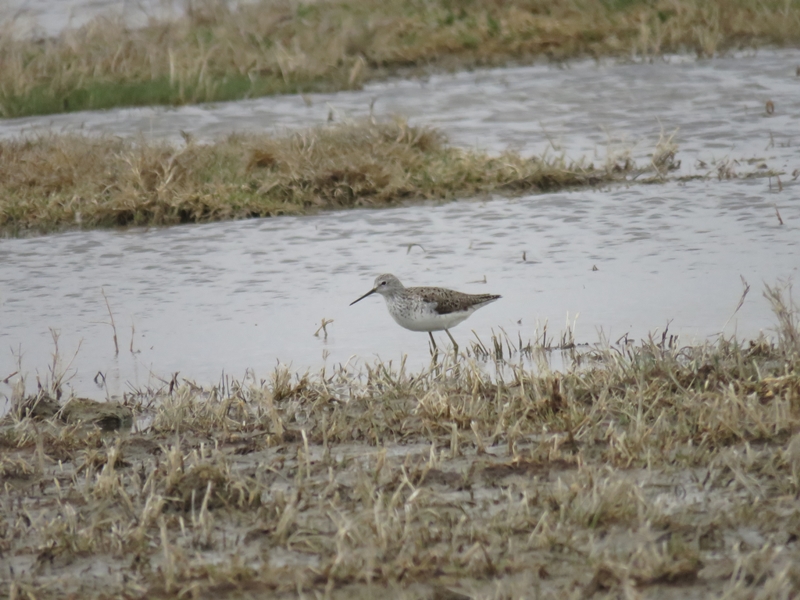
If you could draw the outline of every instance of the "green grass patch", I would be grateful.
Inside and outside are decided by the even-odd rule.
[[[25,95],[0,98],[0,105],[5,116],[38,115],[89,110],[100,110],[123,106],[180,105],[215,101],[219,102],[284,93],[308,93],[335,90],[330,79],[317,78],[304,80],[301,76],[288,81],[274,75],[254,76],[234,75],[225,75],[222,79],[180,83],[170,82],[168,77],[138,82],[91,81],[66,90],[58,89],[45,85],[39,85]],[[342,73],[340,78],[346,79],[347,73]]]

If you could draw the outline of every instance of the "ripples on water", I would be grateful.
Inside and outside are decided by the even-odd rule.
[[[628,332],[635,339],[667,324],[686,341],[718,335],[739,301],[743,276],[754,288],[724,333],[749,337],[774,324],[761,287],[795,275],[800,265],[800,208],[791,172],[800,166],[797,153],[800,79],[795,76],[800,51],[779,51],[706,61],[677,58],[651,64],[574,63],[562,68],[542,66],[484,71],[370,85],[364,91],[314,96],[311,108],[296,96],[174,109],[131,109],[0,121],[0,137],[49,128],[179,139],[181,129],[203,139],[241,130],[279,130],[323,123],[332,109],[339,118],[365,116],[374,97],[377,117],[398,113],[444,129],[454,143],[497,151],[510,147],[524,153],[556,152],[603,161],[608,148],[632,147],[638,161],[646,160],[662,130],[676,133],[682,175],[708,172],[716,161],[731,160],[735,172],[754,171],[760,162],[783,172],[781,192],[766,179],[708,180],[581,190],[516,198],[466,199],[444,205],[336,212],[318,215],[142,230],[77,232],[0,242],[0,379],[15,370],[19,352],[30,381],[46,374],[53,347],[50,329],[60,332],[59,348],[65,363],[79,346],[70,383],[79,394],[102,395],[92,381],[98,371],[105,373],[111,394],[166,379],[175,371],[204,383],[217,381],[223,371],[241,377],[248,368],[265,378],[279,360],[300,371],[347,361],[349,357],[395,359],[406,353],[412,366],[427,363],[427,336],[397,327],[378,297],[349,308],[348,303],[369,289],[377,272],[392,271],[408,285],[443,285],[464,291],[501,293],[504,299],[478,312],[452,332],[459,343],[502,326],[512,337],[532,338],[541,322],[556,332],[577,314],[577,342],[595,342],[600,331],[612,340]],[[107,294],[119,335],[120,355],[116,359],[103,291]],[[312,336],[323,318],[333,319],[327,340]],[[776,105],[773,117],[764,112],[767,99]]]

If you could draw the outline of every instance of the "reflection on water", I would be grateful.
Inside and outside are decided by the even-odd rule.
[[[482,310],[451,332],[460,343],[501,327],[513,337],[531,338],[541,322],[557,332],[578,313],[576,339],[594,343],[600,331],[613,340],[628,332],[635,339],[667,324],[686,341],[718,334],[737,305],[744,277],[754,288],[724,332],[750,337],[774,323],[760,287],[795,274],[800,266],[800,204],[792,171],[800,166],[796,151],[800,97],[794,72],[800,52],[786,51],[703,62],[680,60],[650,65],[598,65],[583,62],[562,70],[543,66],[433,77],[426,82],[393,82],[370,86],[363,92],[316,96],[310,109],[298,98],[286,97],[174,110],[140,109],[0,122],[0,135],[15,135],[34,126],[75,127],[82,122],[87,131],[172,136],[182,129],[203,138],[232,130],[299,126],[322,121],[331,108],[352,116],[366,112],[373,96],[381,113],[399,112],[445,129],[455,142],[497,150],[509,146],[536,153],[549,146],[566,149],[569,156],[604,154],[609,138],[638,143],[633,152],[641,161],[664,130],[677,129],[681,174],[704,173],[725,158],[733,172],[755,171],[761,163],[783,172],[782,187],[765,179],[708,179],[649,186],[635,185],[513,198],[466,199],[444,205],[326,213],[318,215],[144,230],[76,232],[0,243],[0,380],[17,369],[18,359],[33,385],[36,373],[45,378],[53,349],[52,330],[58,332],[61,358],[75,374],[70,383],[80,394],[103,395],[92,380],[102,371],[112,394],[169,378],[174,371],[204,383],[218,380],[222,372],[241,377],[247,368],[265,378],[279,360],[299,370],[377,356],[397,360],[406,352],[411,366],[428,362],[427,335],[403,330],[391,320],[380,297],[349,307],[350,302],[368,290],[376,273],[393,272],[408,285],[442,285],[468,292],[502,293],[503,299]],[[118,333],[120,356],[115,356],[105,292]],[[323,318],[332,319],[327,340],[313,336]],[[775,116],[765,115],[765,100],[775,103]]]

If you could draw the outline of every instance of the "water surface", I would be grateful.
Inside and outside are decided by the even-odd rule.
[[[795,75],[799,51],[772,51],[707,61],[675,57],[650,64],[572,63],[563,68],[545,65],[435,76],[425,81],[394,81],[371,85],[362,91],[311,96],[311,107],[297,96],[171,109],[146,108],[1,121],[0,136],[80,129],[92,133],[179,139],[181,129],[205,140],[235,131],[284,130],[369,114],[371,102],[376,118],[397,114],[442,128],[454,143],[498,152],[508,148],[531,154],[547,151],[602,162],[608,154],[628,149],[639,162],[645,161],[662,132],[675,133],[681,167],[675,175],[709,174],[706,179],[653,185],[635,184],[511,198],[466,198],[443,205],[323,213],[318,215],[163,228],[81,232],[0,241],[0,379],[17,370],[19,358],[30,383],[47,376],[56,330],[64,365],[72,358],[70,386],[83,395],[117,394],[136,386],[155,385],[175,372],[203,383],[217,381],[222,374],[267,376],[279,361],[301,371],[353,360],[398,359],[406,353],[414,366],[428,362],[427,335],[403,330],[391,320],[380,297],[347,306],[370,288],[376,274],[392,271],[408,285],[442,285],[468,292],[502,294],[504,299],[482,309],[452,332],[460,343],[502,328],[512,337],[532,338],[546,321],[555,333],[577,317],[577,341],[596,342],[601,332],[612,341],[626,334],[637,339],[667,325],[687,343],[724,333],[752,337],[775,322],[761,293],[764,285],[795,276],[800,265],[800,204],[792,172],[800,167],[797,151],[800,80]],[[717,167],[739,176],[766,167],[784,172],[780,179],[716,177]],[[120,353],[116,358],[103,290],[115,317]],[[742,277],[753,286],[742,308],[731,318],[743,289]],[[323,318],[332,319],[327,340],[313,335]],[[106,377],[107,389],[92,382],[99,371]],[[773,116],[764,111],[767,99],[775,104]]]

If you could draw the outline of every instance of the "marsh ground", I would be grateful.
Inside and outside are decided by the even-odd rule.
[[[79,419],[80,410],[38,419],[21,409],[4,419],[0,432],[2,593],[12,598],[111,597],[143,598],[376,597],[416,598],[629,597],[664,598],[792,598],[800,585],[800,508],[800,339],[796,319],[779,290],[767,290],[778,320],[775,339],[678,348],[670,338],[573,354],[571,366],[563,372],[526,368],[504,360],[487,364],[444,356],[421,373],[379,363],[359,373],[342,370],[301,377],[277,369],[269,381],[247,381],[206,389],[187,382],[125,397],[138,422],[132,431],[115,431],[114,419],[95,425]]]

